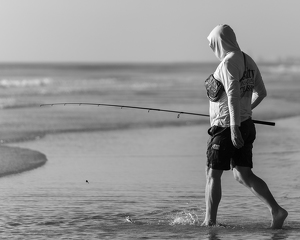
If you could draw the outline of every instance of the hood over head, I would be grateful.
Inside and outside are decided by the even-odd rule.
[[[232,28],[226,24],[222,24],[215,27],[211,32],[207,38],[209,42],[209,45],[212,49],[219,60],[222,61],[229,52],[236,51],[240,50],[239,46],[237,42],[235,34]]]

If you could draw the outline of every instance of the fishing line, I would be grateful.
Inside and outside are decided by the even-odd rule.
[[[75,103],[57,103],[41,104],[40,107],[48,106],[53,107],[51,106],[64,105],[62,106],[71,105],[79,105],[77,106],[85,105],[100,106],[115,107],[123,109],[123,108],[128,109],[132,109],[147,110],[148,112],[152,111],[167,112],[172,113],[176,113],[178,119],[180,116],[181,115],[191,115],[198,116],[209,117],[209,115],[207,114],[196,113],[192,112],[178,111],[166,109],[153,108],[149,108],[136,106],[122,105],[114,104],[94,103],[77,103],[73,102]],[[275,126],[275,122],[271,122],[259,120],[254,120],[253,118],[253,122],[257,124],[267,125],[271,126]]]

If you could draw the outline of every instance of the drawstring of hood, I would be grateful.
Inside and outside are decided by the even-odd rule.
[[[235,34],[232,28],[229,26],[225,24],[221,24],[221,25],[216,26],[211,32],[207,38],[209,42],[209,45],[218,59],[222,61],[229,52],[236,51],[240,51],[239,45],[238,45]]]

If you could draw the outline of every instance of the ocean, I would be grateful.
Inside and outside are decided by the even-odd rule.
[[[290,213],[282,230],[270,230],[270,215],[264,204],[234,180],[230,171],[224,173],[222,179],[223,195],[218,214],[218,227],[201,227],[205,211],[204,189],[205,185],[205,155],[209,124],[208,117],[193,116],[143,110],[90,106],[67,106],[40,107],[41,104],[72,102],[119,104],[208,114],[208,101],[203,85],[204,81],[214,70],[218,63],[129,64],[0,64],[0,105],[1,109],[0,132],[1,136],[0,179],[1,194],[0,239],[300,239],[299,212],[299,174],[300,170],[299,155],[300,138],[296,133],[299,129],[299,117],[300,63],[293,62],[259,64],[268,92],[268,97],[254,112],[253,119],[277,122],[275,127],[256,124],[258,134],[254,147],[254,172],[266,181],[275,198]]]

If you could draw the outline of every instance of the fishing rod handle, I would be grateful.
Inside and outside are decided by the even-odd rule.
[[[275,122],[270,122],[266,121],[256,120],[253,119],[252,121],[257,124],[267,125],[271,126],[275,126]]]

